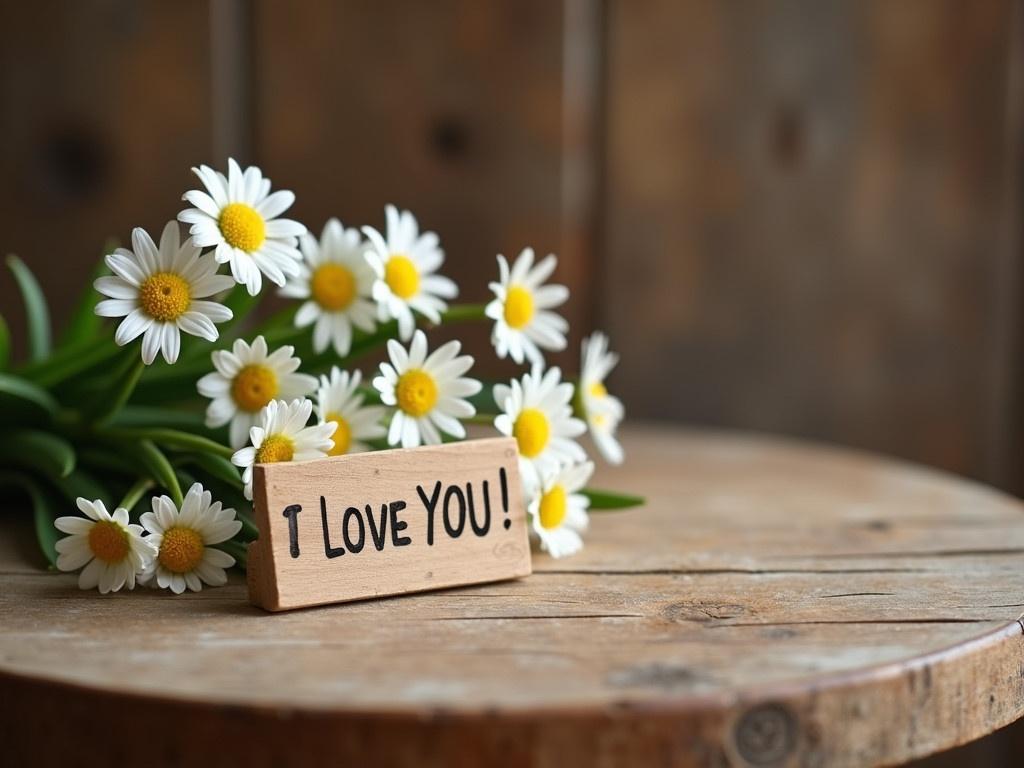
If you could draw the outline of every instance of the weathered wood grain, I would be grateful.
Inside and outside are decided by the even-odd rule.
[[[132,719],[134,733],[94,745],[98,759],[129,759],[143,749],[151,762],[183,762],[229,751],[255,765],[307,764],[613,766],[877,765],[895,763],[969,741],[1015,720],[1024,710],[1024,641],[1019,618],[1024,610],[1024,505],[999,493],[937,472],[860,454],[769,439],[648,429],[626,435],[629,466],[603,473],[600,483],[649,494],[649,505],[638,511],[595,515],[584,553],[566,561],[534,556],[534,574],[524,580],[269,616],[246,604],[242,583],[179,597],[144,591],[105,597],[76,591],[73,576],[40,573],[13,549],[18,537],[0,538],[0,739],[15,758],[32,753],[54,764],[85,738],[89,711],[119,712]],[[63,740],[40,740],[53,709],[61,712]]]
[[[318,234],[329,216],[339,216],[344,223],[382,227],[386,202],[414,211],[423,228],[438,232],[447,258],[442,271],[457,280],[465,302],[489,300],[488,282],[497,279],[496,253],[513,258],[526,246],[562,257],[554,279],[570,286],[574,296],[564,313],[573,326],[572,343],[562,361],[575,361],[589,306],[592,249],[589,196],[593,195],[591,145],[597,117],[588,49],[595,41],[587,28],[573,36],[572,76],[566,76],[566,3],[543,0],[498,4],[461,0],[425,4],[392,0],[371,4],[320,1],[297,4],[262,0],[252,5],[256,55],[254,78],[258,119],[255,153],[274,180],[298,192],[294,214]],[[474,350],[487,350],[487,331],[481,327],[460,332]],[[484,371],[508,371],[489,355],[483,356]]]
[[[598,305],[625,358],[614,380],[636,413],[702,424],[771,430],[871,448],[1020,488],[1019,446],[1020,350],[1020,70],[1021,24],[1018,4],[1006,0],[984,3],[807,1],[737,4],[650,0],[608,4],[605,277]]]
[[[0,4],[0,178],[0,254],[15,252],[35,271],[50,301],[56,323],[67,320],[94,267],[100,263],[105,242],[112,237],[128,243],[132,227],[141,226],[156,236],[181,208],[180,194],[196,185],[189,167],[210,160],[212,105],[209,81],[211,37],[208,33],[208,4],[199,0],[171,3],[140,3],[111,0],[84,3],[40,2]],[[16,346],[22,348],[22,308],[14,284],[6,273],[0,279],[0,310],[12,327]]]

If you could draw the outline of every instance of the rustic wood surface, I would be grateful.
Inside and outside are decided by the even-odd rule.
[[[30,561],[31,543],[7,517],[0,545],[0,742],[13,764],[81,762],[83,754],[102,761],[217,764],[229,750],[251,766],[313,764],[609,766],[879,765],[903,761],[981,737],[1024,713],[1024,646],[1019,618],[1024,604],[1024,505],[995,491],[933,471],[867,455],[767,438],[635,428],[626,436],[629,466],[600,474],[601,483],[648,494],[647,508],[595,516],[583,554],[560,562],[535,554],[533,576],[517,581],[271,615],[247,604],[243,581],[178,597],[144,590],[104,597],[77,591],[73,576],[43,573]],[[96,739],[96,712],[120,725]]]

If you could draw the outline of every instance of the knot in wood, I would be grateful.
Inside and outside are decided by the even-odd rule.
[[[756,766],[768,766],[780,763],[791,754],[796,745],[797,725],[794,715],[786,708],[778,704],[767,704],[755,707],[744,713],[735,727],[734,739],[737,752],[745,763]]]

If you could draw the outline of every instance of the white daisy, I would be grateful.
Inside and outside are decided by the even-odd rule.
[[[476,412],[475,407],[464,398],[477,394],[483,388],[479,381],[461,376],[474,364],[472,356],[459,356],[460,342],[451,340],[427,356],[427,341],[424,332],[416,330],[408,352],[394,339],[388,341],[390,363],[380,363],[381,375],[373,380],[373,385],[381,394],[382,403],[396,408],[388,433],[388,443],[409,448],[424,444],[430,445],[442,443],[440,431],[460,439],[465,437],[465,429],[458,419],[472,417]]]
[[[244,445],[262,409],[274,399],[289,399],[306,396],[317,388],[316,377],[295,372],[302,361],[293,355],[294,349],[291,345],[282,346],[270,355],[264,336],[258,336],[251,345],[240,339],[236,340],[231,351],[219,350],[212,352],[211,358],[215,371],[205,375],[196,383],[199,394],[212,399],[206,413],[206,425],[212,429],[230,423],[229,438],[231,447],[238,448]]]
[[[234,509],[222,509],[221,502],[212,502],[212,495],[196,482],[186,493],[180,511],[168,496],[155,497],[152,501],[152,511],[141,515],[140,522],[150,535],[145,539],[157,549],[157,554],[146,570],[144,577],[147,581],[154,576],[160,588],[169,588],[176,594],[181,594],[187,588],[193,591],[200,591],[203,583],[213,586],[223,586],[227,580],[225,569],[235,565],[234,557],[211,546],[232,539],[243,526],[236,518]]]
[[[286,275],[298,275],[301,256],[296,247],[296,238],[307,231],[303,225],[292,220],[277,218],[295,202],[293,192],[280,190],[270,194],[271,184],[257,167],[251,165],[243,172],[233,159],[229,159],[228,177],[204,165],[192,169],[207,190],[189,190],[181,198],[196,207],[179,212],[178,219],[191,225],[190,232],[199,248],[214,247],[217,263],[229,263],[236,283],[245,285],[250,295],[258,294],[262,285],[261,273],[280,286],[285,285]]]
[[[306,300],[295,315],[295,325],[300,328],[314,324],[313,345],[316,352],[323,352],[330,342],[338,355],[343,357],[350,352],[354,326],[367,333],[375,331],[376,308],[370,299],[375,275],[365,258],[366,245],[356,228],[345,229],[338,219],[330,219],[326,225],[319,242],[308,233],[299,238],[299,245],[305,259],[297,276],[289,278],[280,295],[291,298]]]
[[[569,463],[585,461],[586,455],[575,439],[587,429],[583,422],[573,417],[570,403],[573,395],[573,384],[561,381],[561,370],[555,366],[541,375],[526,373],[521,380],[511,380],[511,386],[500,384],[495,386],[493,392],[495,403],[504,412],[497,416],[494,423],[499,432],[516,438],[520,457],[520,468],[525,487],[530,494],[539,487],[542,478]]]
[[[180,244],[179,226],[175,220],[165,225],[158,248],[146,231],[138,227],[132,231],[132,250],[121,248],[104,258],[114,275],[97,278],[94,285],[98,292],[111,298],[99,301],[94,312],[103,317],[125,317],[115,332],[115,343],[123,346],[143,334],[142,359],[148,366],[161,351],[167,363],[174,363],[179,355],[181,330],[212,342],[219,338],[215,324],[232,318],[231,310],[216,302],[203,299],[230,288],[233,284],[230,277],[216,274],[218,266],[211,256],[201,256],[199,248],[191,238]]]
[[[243,469],[245,499],[252,500],[252,468],[254,464],[311,460],[326,456],[333,446],[331,437],[337,426],[333,421],[306,427],[312,411],[312,402],[307,399],[296,399],[289,402],[278,400],[271,401],[260,413],[257,425],[250,430],[251,445],[236,452],[232,457],[231,462]]]
[[[579,551],[584,546],[580,535],[589,525],[587,510],[590,499],[576,492],[583,488],[593,472],[595,464],[588,462],[569,465],[556,473],[548,475],[528,505],[532,526],[540,541],[541,548],[555,558],[571,555]]]
[[[317,399],[316,412],[321,423],[332,422],[337,425],[332,437],[335,446],[328,452],[330,456],[369,450],[369,446],[360,441],[384,438],[387,431],[382,423],[387,410],[380,406],[363,406],[364,396],[360,391],[361,373],[355,370],[351,375],[335,366],[328,376],[321,376]]]
[[[620,464],[623,460],[623,449],[614,434],[624,415],[624,406],[619,399],[608,393],[604,380],[619,361],[618,355],[608,351],[608,338],[602,333],[596,332],[582,342],[582,359],[580,380],[577,390],[577,407],[584,417],[595,445],[606,460],[614,464]]]
[[[525,247],[510,269],[504,256],[498,255],[500,281],[488,284],[496,298],[487,305],[485,314],[496,321],[491,338],[499,358],[510,357],[520,365],[525,359],[531,361],[535,374],[544,365],[542,349],[556,351],[565,349],[568,324],[564,318],[550,310],[564,303],[569,295],[569,289],[562,285],[543,285],[556,268],[557,258],[551,254],[534,266],[534,250]]]
[[[155,548],[142,537],[142,526],[130,523],[127,509],[117,508],[111,516],[101,500],[92,501],[79,497],[76,504],[86,518],[71,516],[59,517],[53,522],[57,529],[69,535],[56,542],[57,566],[62,571],[73,571],[85,566],[79,576],[78,584],[81,589],[99,588],[101,595],[124,588],[133,589],[137,578],[149,565],[155,555]]]
[[[376,277],[371,294],[378,304],[379,318],[382,322],[393,318],[397,319],[401,341],[409,341],[415,327],[414,309],[436,325],[447,308],[446,299],[454,299],[459,291],[454,282],[443,276],[434,274],[444,261],[444,252],[439,246],[439,237],[433,232],[420,233],[415,217],[408,211],[399,211],[389,204],[386,208],[387,230],[386,239],[373,227],[363,226],[363,231],[369,239],[372,248],[366,252],[366,258]]]

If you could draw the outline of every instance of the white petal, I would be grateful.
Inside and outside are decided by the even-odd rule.
[[[162,334],[161,345],[163,356],[167,363],[174,364],[178,357],[180,350],[180,334],[177,326],[173,323],[164,323],[162,327]]]
[[[120,323],[115,333],[115,343],[122,346],[130,342],[146,331],[153,325],[153,320],[140,309],[135,309]]]
[[[291,191],[283,190],[279,190],[269,195],[256,206],[256,210],[266,219],[272,219],[278,216],[294,204],[295,196]]]
[[[112,276],[106,276],[98,278],[94,283],[94,286],[98,292],[115,299],[135,299],[138,295],[138,288],[121,278]]]
[[[128,315],[132,312],[137,309],[137,303],[135,299],[120,298],[118,299],[106,299],[98,302],[95,308],[96,315],[103,317],[122,317]]]
[[[152,364],[160,350],[162,339],[162,329],[160,324],[152,323],[146,329],[143,337],[142,348],[142,359],[146,365]]]

